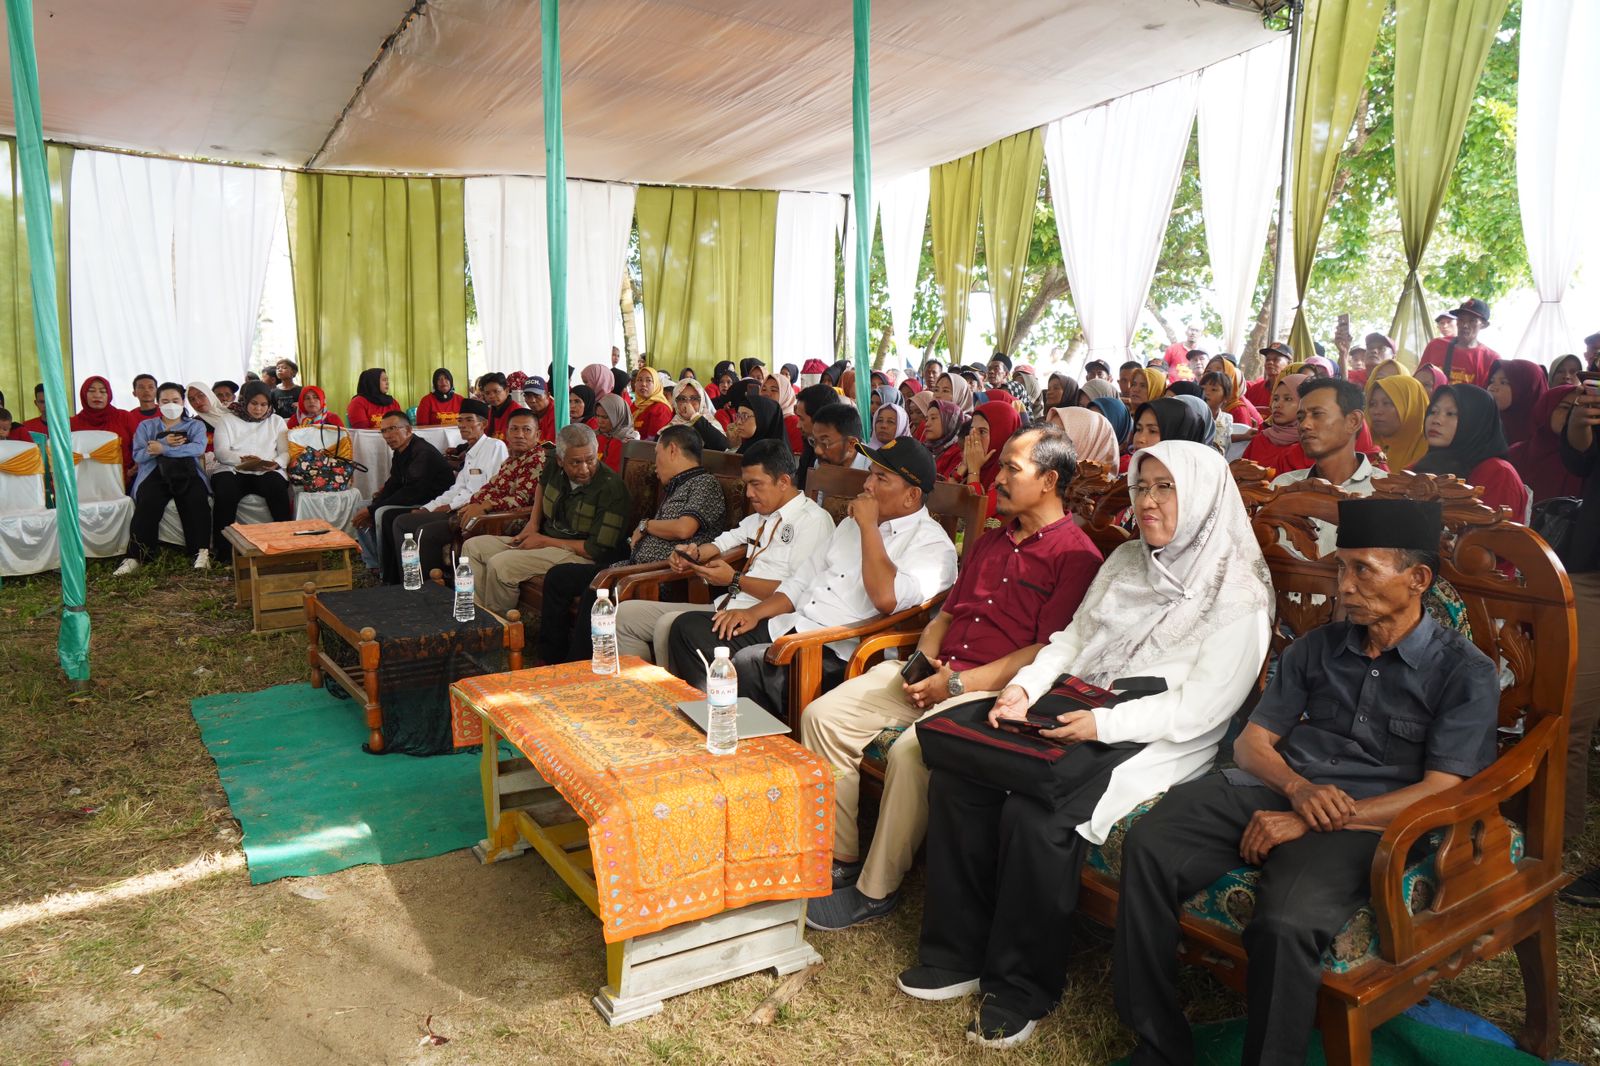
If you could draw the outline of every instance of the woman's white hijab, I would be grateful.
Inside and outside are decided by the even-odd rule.
[[[1172,541],[1154,550],[1141,539],[1120,546],[1106,559],[1085,599],[1094,605],[1072,620],[1088,635],[1069,671],[1091,683],[1102,684],[1116,677],[1133,675],[1143,666],[1169,657],[1173,650],[1204,640],[1243,614],[1269,608],[1273,594],[1270,575],[1227,463],[1210,447],[1186,441],[1162,441],[1136,453],[1130,462],[1129,485],[1138,483],[1144,459],[1155,458],[1167,466],[1177,495],[1178,520]],[[1098,599],[1094,587],[1105,584]]]
[[[692,425],[694,419],[685,419],[677,410],[677,400],[687,390],[692,389],[699,399],[698,410],[694,418],[706,418],[715,422],[715,409],[707,395],[705,387],[693,379],[683,379],[678,382],[672,390],[674,416],[670,424],[679,425]]]

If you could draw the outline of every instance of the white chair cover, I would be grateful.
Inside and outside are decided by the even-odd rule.
[[[164,511],[159,527],[158,538],[161,543],[182,547],[185,543],[181,521],[174,502],[169,501]],[[272,521],[272,517],[264,499],[256,496],[249,496],[241,500],[237,515],[237,522],[241,524],[264,524]],[[212,502],[208,496],[208,510]]]
[[[354,485],[364,499],[370,500],[384,484],[390,472],[392,452],[382,438],[380,431],[371,429],[350,430],[355,460],[367,468],[365,472],[357,470]],[[414,433],[442,451],[461,444],[460,430],[454,426],[424,426],[415,428]]]
[[[353,535],[352,517],[362,506],[363,495],[357,487],[337,492],[305,492],[298,488],[293,489],[296,519],[321,519]],[[308,426],[290,429],[288,439],[292,445],[329,451],[336,447],[340,437],[349,437],[348,432]],[[386,445],[383,454],[389,454]],[[362,475],[357,471],[358,482]]]
[[[45,508],[44,474],[18,475],[0,472],[0,576],[21,576],[55,569],[59,564],[59,542],[55,513]],[[38,452],[37,446],[30,443],[0,440],[0,465],[30,451]]]
[[[114,558],[126,554],[135,502],[126,493],[120,459],[113,463],[97,461],[91,456],[95,450],[118,440],[117,435],[106,430],[82,430],[72,432],[72,449],[83,458],[76,464],[80,522],[86,557],[92,558]]]

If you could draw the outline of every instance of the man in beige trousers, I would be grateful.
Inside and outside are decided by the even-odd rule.
[[[1065,496],[1078,467],[1073,446],[1063,429],[1054,426],[1018,432],[1006,445],[996,483],[996,507],[1006,526],[985,533],[962,560],[961,571],[935,620],[924,630],[916,649],[935,671],[911,685],[902,678],[903,662],[884,662],[809,704],[800,720],[800,742],[827,759],[836,772],[833,893],[808,905],[807,925],[820,930],[842,929],[889,913],[897,903],[899,886],[926,831],[928,777],[912,727],[891,746],[876,834],[863,861],[858,832],[859,762],[865,748],[887,727],[906,726],[959,702],[992,697],[1071,619],[1101,563],[1100,553],[1065,512]]]

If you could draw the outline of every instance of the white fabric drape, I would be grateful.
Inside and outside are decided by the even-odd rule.
[[[1194,120],[1199,76],[1191,74],[1123,97],[1047,125],[1045,153],[1058,230],[1074,304],[1088,342],[1088,358],[1104,358],[1116,365],[1126,357],[1155,269]]]
[[[552,360],[549,270],[544,178],[504,176],[467,179],[464,184],[465,224],[469,259],[483,344],[483,357],[468,368],[472,378],[489,371],[543,373]],[[627,185],[568,180],[568,314],[569,366],[579,368],[593,362],[607,363],[619,314],[619,296],[634,208],[635,188]]]
[[[1198,153],[1203,215],[1217,308],[1222,321],[1225,351],[1239,353],[1251,318],[1250,304],[1257,282],[1281,170],[1271,162],[1281,158],[1290,40],[1287,36],[1213,65],[1201,71],[1198,94]]]
[[[1517,136],[1517,171],[1520,208],[1528,254],[1540,301],[1516,351],[1517,356],[1547,364],[1559,355],[1580,350],[1561,306],[1594,220],[1592,178],[1600,164],[1600,86],[1590,65],[1600,46],[1600,13],[1592,0],[1525,0],[1520,34]]]
[[[178,164],[173,246],[173,286],[180,375],[169,379],[175,381],[232,379],[241,381],[253,350],[274,233],[283,215],[283,177],[279,171],[206,165]]]
[[[920,362],[919,355],[910,342],[911,317],[916,295],[916,284],[927,225],[929,197],[929,170],[923,169],[883,183],[877,193],[895,351],[901,366],[907,367]]]
[[[834,194],[779,192],[776,220],[774,270],[772,367],[777,368],[788,362],[801,367],[809,358],[831,363],[836,295],[836,258],[837,220],[842,207],[842,198]]]
[[[76,382],[99,373],[110,379],[118,406],[130,406],[132,378],[146,372],[164,381],[242,379],[253,345],[274,227],[282,210],[282,177],[280,172],[189,163],[97,152],[80,152],[72,170],[73,222],[69,233]]]

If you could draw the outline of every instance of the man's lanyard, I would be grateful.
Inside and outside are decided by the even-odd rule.
[[[740,577],[746,575],[757,558],[771,545],[783,523],[780,514],[774,513],[771,517],[770,525],[766,520],[758,530],[756,536],[750,543],[755,545],[755,550],[747,556],[739,572]],[[735,594],[729,590],[718,605],[717,610],[724,610]]]

